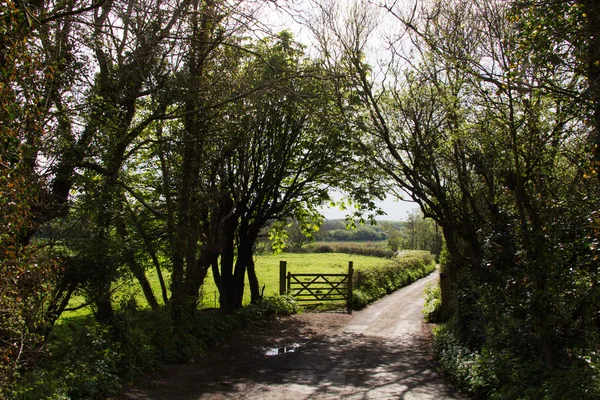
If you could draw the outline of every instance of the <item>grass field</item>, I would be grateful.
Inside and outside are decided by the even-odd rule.
[[[261,288],[265,285],[264,296],[271,296],[279,293],[279,264],[281,260],[287,261],[287,271],[294,273],[343,273],[347,271],[349,261],[353,261],[355,269],[372,267],[387,264],[389,259],[339,253],[305,253],[299,254],[289,253],[275,255],[267,254],[255,256],[256,270]],[[136,280],[126,280],[121,283],[115,292],[114,299],[117,304],[128,302],[131,297],[135,298],[137,304],[141,307],[147,307],[147,303],[139,285]],[[218,307],[218,292],[210,270],[202,289],[202,303],[201,307],[206,308]],[[153,288],[154,293],[158,300],[162,304],[159,280],[154,272],[148,272],[147,276]],[[89,306],[75,311],[63,313],[62,319],[67,319],[89,315],[91,311]],[[72,307],[83,303],[84,299],[80,296],[75,296],[70,303]],[[248,284],[246,284],[244,304],[250,303],[250,296]],[[164,280],[169,281],[167,275]]]

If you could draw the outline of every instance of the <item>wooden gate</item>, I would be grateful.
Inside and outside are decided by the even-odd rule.
[[[286,261],[280,261],[280,295],[288,294],[294,297],[297,302],[303,303],[319,303],[327,301],[337,301],[344,300],[346,303],[347,310],[351,315],[353,264],[352,260],[349,263],[347,274],[294,274],[287,272],[287,265]]]

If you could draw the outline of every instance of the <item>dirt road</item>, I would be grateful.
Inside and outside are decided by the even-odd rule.
[[[443,380],[436,371],[426,344],[420,312],[424,302],[422,294],[427,283],[435,282],[437,275],[433,274],[351,315],[336,313],[305,313],[262,326],[257,326],[225,343],[199,360],[188,364],[175,366],[141,379],[121,399],[177,399],[182,400],[227,399],[294,400],[325,399],[464,399]]]

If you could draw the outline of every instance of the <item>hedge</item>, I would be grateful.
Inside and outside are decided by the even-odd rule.
[[[395,252],[387,248],[369,247],[352,244],[340,245],[326,244],[322,243],[317,245],[312,245],[300,248],[285,248],[283,252],[294,253],[338,253],[362,255],[367,256],[383,258],[392,258],[396,256]]]
[[[433,255],[427,251],[411,251],[406,252],[392,260],[387,264],[380,267],[358,268],[354,271],[353,286],[353,300],[352,298],[353,309],[358,310],[364,307],[368,304],[402,287],[406,286],[427,275],[434,271],[436,267],[435,261]]]
[[[596,400],[600,398],[600,380],[596,371],[598,365],[587,365],[583,362],[575,363],[559,368],[549,369],[543,360],[526,358],[508,348],[496,349],[485,347],[480,350],[472,350],[461,344],[452,332],[447,326],[441,326],[434,331],[433,345],[440,369],[455,384],[462,390],[477,398],[486,398],[492,400],[518,400],[522,399],[549,400]]]
[[[174,332],[169,309],[154,311],[147,309],[135,310],[123,309],[117,311],[112,329],[98,325],[87,316],[84,325],[69,325],[57,330],[49,342],[48,356],[39,362],[35,369],[26,373],[14,386],[0,394],[0,398],[26,400],[46,399],[51,400],[98,400],[118,396],[120,391],[137,376],[170,363],[188,361],[239,328],[252,326],[270,318],[293,314],[299,311],[297,303],[288,296],[267,297],[257,305],[249,305],[230,315],[222,315],[216,310],[203,310],[198,312],[197,318],[190,320],[187,333],[178,335]]]

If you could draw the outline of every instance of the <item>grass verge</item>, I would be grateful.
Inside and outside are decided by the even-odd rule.
[[[138,376],[167,363],[181,362],[196,356],[207,348],[233,334],[238,329],[278,316],[289,315],[299,311],[294,299],[283,296],[265,298],[259,305],[250,305],[230,315],[223,315],[214,310],[201,310],[187,328],[184,335],[175,333],[169,310],[130,309],[124,308],[117,312],[114,323],[110,328],[98,324],[89,316],[78,317],[56,329],[48,344],[47,357],[38,361],[35,369],[23,375],[17,384],[0,397],[10,399],[29,400],[50,399],[54,400],[103,399],[118,395],[121,390]]]

